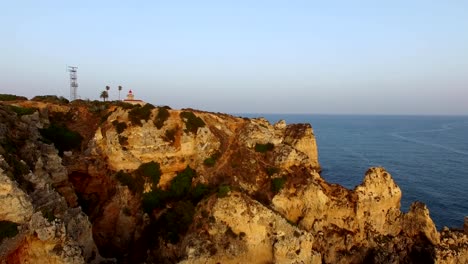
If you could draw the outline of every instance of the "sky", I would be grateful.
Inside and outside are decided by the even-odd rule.
[[[131,88],[136,97],[156,105],[168,105],[174,108],[193,108],[218,112],[241,113],[384,114],[417,114],[468,115],[468,1],[417,1],[277,1],[273,0],[201,1],[12,1],[0,0],[0,93],[9,93],[31,97],[37,95],[54,94],[69,98],[70,92],[67,65],[78,66],[78,96],[82,99],[100,100],[99,95],[109,84],[111,100],[118,100],[117,86],[123,86],[122,98]]]

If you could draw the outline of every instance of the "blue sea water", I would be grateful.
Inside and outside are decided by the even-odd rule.
[[[368,116],[338,115],[302,115],[280,114],[246,114],[247,118],[263,116],[273,123],[283,118],[288,123],[311,123],[317,140],[319,155],[319,161],[322,167],[322,177],[332,183],[337,183],[351,189],[361,183],[367,168],[374,166],[382,166],[388,170],[402,190],[402,210],[406,212],[413,201],[423,201],[428,207],[432,218],[439,229],[445,226],[462,228],[464,216],[468,216],[468,116]]]

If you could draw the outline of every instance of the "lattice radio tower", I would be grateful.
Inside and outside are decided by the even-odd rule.
[[[77,90],[78,86],[77,77],[77,71],[78,67],[72,66],[68,66],[67,69],[70,74],[70,101],[76,100],[77,98]]]

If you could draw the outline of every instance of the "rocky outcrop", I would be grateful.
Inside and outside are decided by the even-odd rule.
[[[3,221],[8,221],[16,223],[23,224],[27,222],[30,218],[33,212],[33,207],[31,203],[30,199],[18,186],[16,182],[11,180],[8,176],[4,174],[4,172],[0,167],[0,200],[2,205],[2,209],[0,212],[0,219]],[[0,157],[2,159],[0,162],[5,162],[1,156]]]
[[[315,138],[310,124],[287,124],[282,120],[272,125],[264,118],[250,119],[189,109],[173,110],[163,107],[136,107],[118,103],[77,101],[66,105],[30,101],[14,102],[16,106],[38,109],[15,114],[6,106],[0,106],[0,155],[0,204],[0,220],[17,225],[17,234],[0,240],[0,257],[7,263],[97,263],[105,260],[101,256],[115,259],[120,263],[439,263],[467,263],[467,225],[464,231],[456,230],[437,231],[426,206],[419,202],[413,203],[406,214],[400,210],[401,191],[388,172],[381,168],[372,168],[367,171],[361,184],[352,190],[324,181],[321,177]],[[40,134],[38,130],[56,124],[79,133],[83,139],[80,147],[60,152]],[[141,166],[153,163],[153,170],[148,176]]]
[[[321,263],[321,257],[319,253],[313,250],[314,239],[312,235],[290,224],[281,216],[241,193],[232,191],[227,197],[217,199],[213,197],[201,203],[197,211],[201,212],[194,217],[193,228],[181,243],[183,263]],[[210,213],[210,217],[203,216]]]
[[[43,121],[48,119],[37,112],[19,117],[7,107],[0,107],[0,116],[2,127],[0,134],[0,201],[1,205],[0,218],[1,223],[9,223],[10,230],[6,237],[0,237],[0,258],[3,263],[96,263],[102,260],[93,239],[91,224],[86,216],[77,205],[76,196],[68,179],[67,169],[63,165],[56,149],[52,146],[39,141],[40,136],[37,130],[45,125]]]

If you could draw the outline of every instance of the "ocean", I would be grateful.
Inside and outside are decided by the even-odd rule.
[[[468,116],[381,116],[359,115],[322,115],[290,114],[244,114],[241,116],[254,117],[263,116],[273,124],[282,118],[288,123],[310,123],[313,127],[317,142],[319,154],[319,161],[322,167],[322,177],[331,183],[337,183],[347,188],[352,189],[361,183],[367,168],[375,166],[382,166],[390,173],[403,192],[401,204],[402,210],[406,212],[413,201],[423,201],[428,207],[432,218],[440,230],[444,226],[462,228],[464,216],[468,216]]]

